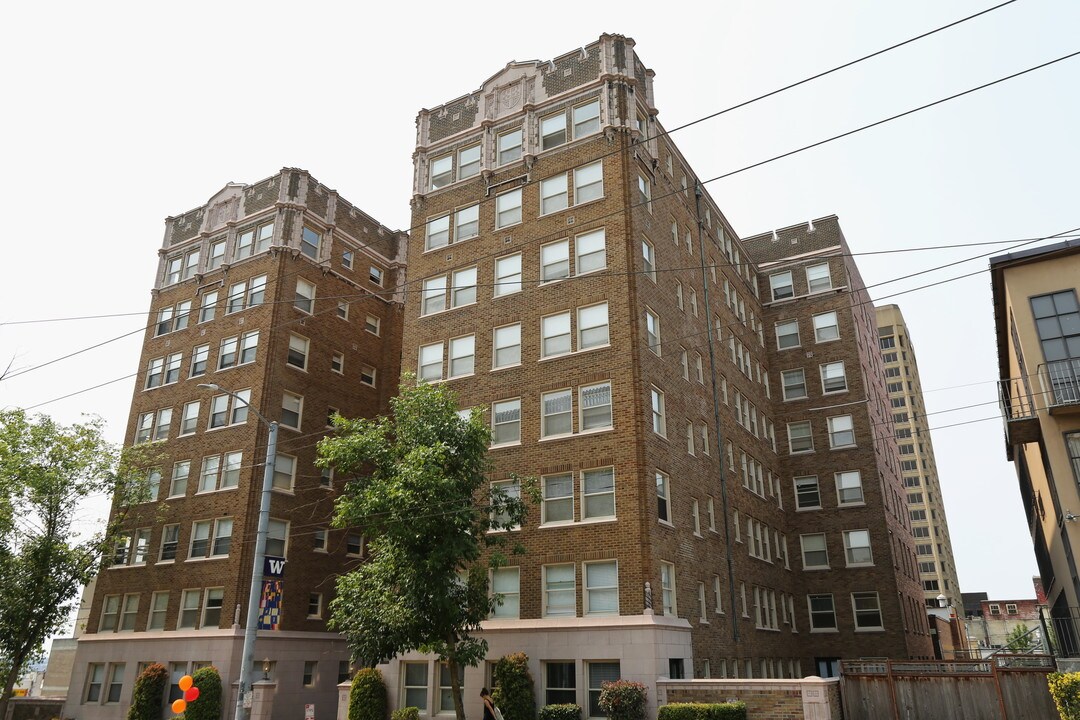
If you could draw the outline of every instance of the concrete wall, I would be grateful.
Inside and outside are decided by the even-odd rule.
[[[737,700],[746,703],[748,718],[767,718],[771,720],[842,720],[838,678],[823,679],[811,676],[800,680],[661,680],[657,682],[657,704],[689,702],[711,703]]]

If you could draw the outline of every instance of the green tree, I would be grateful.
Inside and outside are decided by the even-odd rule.
[[[534,720],[536,716],[536,704],[533,679],[528,667],[528,656],[522,652],[507,655],[499,659],[494,668],[495,687],[492,698],[495,705],[500,708],[505,720]]]
[[[374,668],[363,668],[357,672],[352,681],[350,692],[347,720],[386,720],[387,710],[387,690],[381,672]]]
[[[192,673],[193,686],[199,688],[199,695],[197,699],[189,703],[184,713],[185,720],[219,720],[222,716],[222,683],[219,672],[215,666],[205,666]]]
[[[133,691],[132,702],[127,714],[127,720],[160,720],[162,713],[162,708],[165,689],[168,683],[169,677],[166,667],[159,663],[152,663],[137,677]]]
[[[1033,649],[1035,642],[1026,623],[1019,623],[1006,637],[1005,648],[1011,652],[1024,653],[1030,652]]]
[[[346,637],[354,657],[362,665],[373,665],[412,650],[433,653],[448,665],[457,720],[465,719],[461,691],[461,668],[476,665],[486,656],[487,643],[474,635],[501,599],[488,594],[488,570],[506,561],[499,547],[506,544],[507,533],[489,533],[521,525],[528,506],[521,498],[489,483],[487,453],[491,436],[481,412],[474,410],[467,420],[458,416],[456,396],[444,385],[412,384],[408,376],[391,404],[392,417],[353,420],[335,418],[336,435],[319,442],[319,464],[334,467],[339,475],[352,478],[338,502],[335,525],[358,529],[368,540],[369,559],[337,582],[337,595],[331,605],[331,625]],[[519,480],[529,495],[535,492],[532,482]]]
[[[0,410],[0,718],[4,717],[15,682],[32,662],[40,658],[45,640],[65,625],[81,587],[94,575],[107,549],[115,548],[124,512],[114,513],[114,521],[90,537],[81,537],[77,524],[84,500],[92,496],[113,494],[125,508],[146,488],[133,479],[145,475],[145,467],[139,461],[148,456],[145,448],[125,459],[103,437],[100,419],[64,427],[45,416],[28,417],[22,410]]]

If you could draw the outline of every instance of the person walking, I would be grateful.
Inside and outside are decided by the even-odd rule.
[[[483,713],[483,720],[499,720],[499,716],[501,715],[496,708],[488,688],[483,687],[480,694],[484,704]]]

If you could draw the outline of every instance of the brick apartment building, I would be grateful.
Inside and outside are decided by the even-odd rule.
[[[529,552],[492,579],[507,601],[483,628],[492,659],[519,649],[529,653],[541,703],[577,702],[594,718],[600,681],[619,676],[652,684],[656,677],[780,677],[836,673],[836,658],[857,656],[926,657],[932,655],[874,313],[835,216],[741,241],[656,120],[652,81],[628,38],[605,34],[598,41],[548,62],[512,62],[468,95],[419,113],[402,364],[426,381],[450,383],[466,408],[480,408],[492,420],[494,483],[511,483],[511,472],[539,477],[544,502],[517,533]],[[417,705],[425,716],[447,711],[449,674],[430,659],[414,652],[384,667],[394,705]],[[465,672],[466,699],[491,680],[489,666]]]
[[[890,395],[891,415],[900,454],[901,468],[913,533],[916,539],[916,551],[925,604],[930,608],[938,608],[941,595],[945,597],[945,606],[959,610],[963,604],[928,420],[926,414],[915,349],[910,331],[898,306],[887,305],[877,308],[877,321],[882,358],[885,365],[886,388]]]
[[[256,678],[262,678],[262,657],[271,658],[270,676],[280,680],[275,715],[301,717],[304,703],[315,703],[327,713],[336,701],[336,683],[349,675],[348,651],[340,637],[325,628],[336,575],[358,560],[362,550],[360,536],[328,527],[340,482],[313,466],[316,442],[325,434],[328,415],[372,416],[385,411],[398,378],[405,235],[385,228],[303,170],[287,169],[252,185],[229,184],[200,207],[167,220],[125,444],[160,442],[160,465],[148,474],[150,501],[130,510],[130,531],[98,577],[85,632],[79,639],[65,717],[89,720],[115,717],[130,701],[134,678],[151,661],[167,665],[173,682],[202,665],[217,665],[228,688],[238,676],[268,429],[242,402],[198,384],[214,383],[246,399],[254,411],[280,422],[267,555],[287,558],[276,630],[259,636]]]

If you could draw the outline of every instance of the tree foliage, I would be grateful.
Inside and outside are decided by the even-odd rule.
[[[646,712],[647,689],[642,683],[620,680],[602,683],[598,702],[600,709],[604,711],[609,720],[645,720]]]
[[[348,711],[348,720],[386,720],[387,708],[387,690],[381,672],[374,668],[363,668],[357,672],[352,681],[350,692]]]
[[[449,666],[457,720],[464,720],[461,692],[461,667],[477,665],[486,655],[487,643],[474,635],[500,599],[488,595],[488,569],[505,561],[501,551],[485,552],[504,543],[508,533],[489,533],[519,526],[526,515],[526,502],[490,484],[486,451],[491,437],[482,413],[475,409],[467,420],[458,416],[456,396],[444,385],[411,384],[407,378],[391,403],[392,417],[352,420],[335,418],[336,435],[319,442],[319,464],[334,467],[339,476],[352,477],[337,505],[335,526],[355,528],[367,539],[368,560],[338,580],[336,597],[331,605],[331,627],[344,634],[358,663],[370,666],[411,650],[434,653]]]
[[[164,693],[169,679],[168,671],[165,666],[159,663],[153,663],[145,668],[141,674],[136,679],[132,697],[132,703],[127,714],[127,720],[161,720]]]
[[[501,711],[505,720],[533,720],[536,716],[536,703],[533,679],[528,667],[528,656],[524,653],[520,652],[507,655],[499,659],[495,665],[493,675],[496,686],[493,691],[493,702]]]
[[[219,720],[222,716],[222,682],[218,669],[213,666],[206,666],[195,671],[192,675],[193,686],[199,688],[199,696],[195,701],[189,702],[184,714],[185,720]]]
[[[1024,623],[1019,623],[1006,637],[1005,646],[1010,652],[1025,653],[1032,651],[1035,645],[1035,641],[1028,626]]]
[[[146,448],[125,458],[103,438],[103,423],[97,419],[67,427],[42,416],[29,417],[21,410],[4,410],[0,412],[0,717],[4,717],[14,684],[32,662],[41,657],[44,641],[62,627],[70,615],[79,590],[93,576],[106,550],[114,546],[123,513],[114,514],[114,522],[88,537],[80,534],[84,499],[98,495],[113,495],[127,508],[138,493],[146,490],[135,479],[145,475]]]
[[[1048,686],[1062,720],[1080,720],[1080,672],[1073,672],[1067,673],[1055,672],[1047,676]]]

